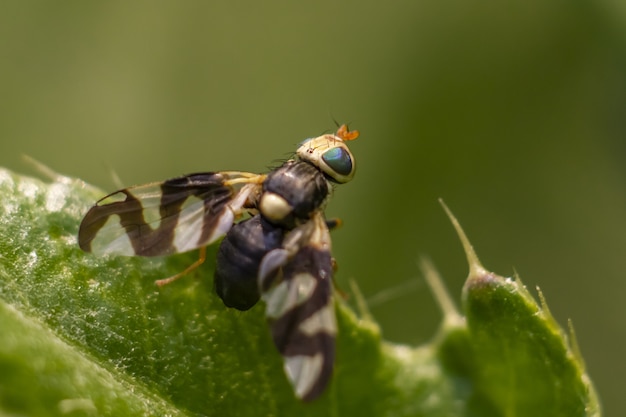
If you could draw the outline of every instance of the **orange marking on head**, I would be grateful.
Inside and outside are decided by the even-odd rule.
[[[349,130],[347,125],[346,124],[342,124],[338,129],[336,133],[336,137],[337,136],[342,139],[342,140],[347,141],[353,140],[358,138],[360,134],[358,130],[350,131]]]

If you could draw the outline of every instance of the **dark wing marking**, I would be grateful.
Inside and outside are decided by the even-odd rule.
[[[85,216],[79,228],[79,245],[83,250],[100,254],[108,254],[158,256],[187,251],[208,245],[226,233],[232,225],[236,214],[244,205],[248,197],[258,187],[257,183],[244,185],[239,190],[226,182],[236,179],[235,183],[244,183],[255,175],[244,173],[198,173],[172,179],[161,183],[155,183],[133,187],[117,191],[98,201]]]
[[[305,401],[313,400],[321,394],[331,379],[335,356],[335,336],[337,331],[334,307],[332,300],[332,263],[330,251],[330,239],[328,229],[321,214],[317,214],[310,222],[294,230],[285,239],[285,247],[268,253],[261,264],[259,277],[262,296],[267,305],[267,316],[270,321],[272,337],[275,344],[285,361],[285,371],[298,397]]]

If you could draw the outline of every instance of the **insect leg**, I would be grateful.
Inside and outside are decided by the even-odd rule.
[[[206,246],[204,246],[199,249],[199,258],[195,262],[190,265],[184,270],[174,275],[167,278],[156,280],[155,284],[160,287],[169,284],[182,277],[186,275],[199,267],[205,262],[206,258]]]
[[[266,174],[252,174],[246,173],[243,175],[241,175],[245,173],[239,173],[240,176],[234,177],[234,173],[228,172],[227,172],[221,174],[229,174],[233,176],[233,178],[228,179],[223,183],[227,186],[232,186],[238,184],[262,184],[265,180],[267,176]]]
[[[326,225],[329,230],[333,230],[342,226],[343,223],[341,219],[337,218],[334,218],[330,219],[326,219],[325,221]]]

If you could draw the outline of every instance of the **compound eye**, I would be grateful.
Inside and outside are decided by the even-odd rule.
[[[349,152],[345,149],[341,147],[336,147],[327,151],[322,155],[322,159],[326,164],[330,168],[336,173],[342,176],[349,176],[353,169],[353,164],[351,156]],[[335,177],[334,175],[331,176]]]

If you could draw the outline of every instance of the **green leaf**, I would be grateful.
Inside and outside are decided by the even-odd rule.
[[[425,270],[445,313],[442,327],[431,343],[417,348],[383,342],[378,328],[368,317],[364,304],[359,318],[341,299],[337,304],[339,330],[337,360],[332,383],[320,399],[306,404],[296,400],[283,372],[282,361],[270,339],[261,303],[245,313],[225,308],[213,292],[211,274],[214,246],[209,251],[207,264],[193,274],[159,290],[153,281],[177,273],[194,261],[194,253],[159,259],[112,257],[98,258],[77,249],[76,234],[81,217],[102,193],[80,181],[56,175],[50,184],[0,169],[0,299],[0,414],[47,416],[202,415],[466,416],[599,416],[595,395],[580,358],[544,305],[538,306],[519,281],[506,280],[473,265],[464,293],[465,320],[457,312],[431,267]]]
[[[462,369],[470,376],[474,388],[468,403],[468,409],[472,415],[523,416],[600,416],[598,400],[584,369],[584,363],[578,351],[573,330],[568,338],[558,325],[549,311],[541,292],[542,306],[538,305],[519,279],[504,278],[486,270],[482,265],[456,219],[445,205],[444,206],[463,243],[470,267],[470,273],[463,290],[463,305],[469,337],[470,359]]]

